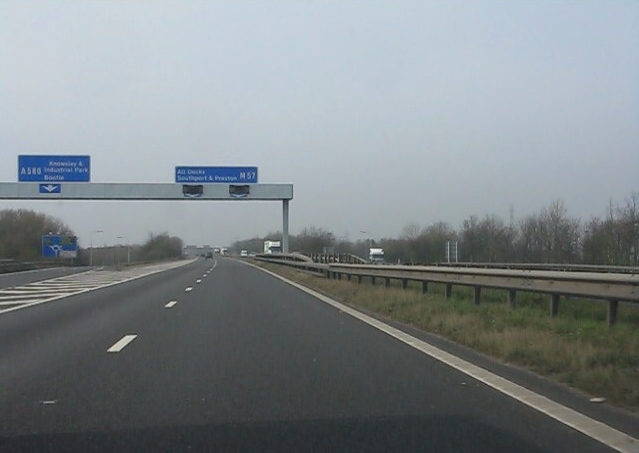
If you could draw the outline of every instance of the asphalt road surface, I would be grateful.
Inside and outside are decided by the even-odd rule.
[[[235,260],[203,260],[124,283],[0,314],[0,451],[139,451],[380,452],[603,452],[615,450],[414,349],[367,324],[259,270]]]

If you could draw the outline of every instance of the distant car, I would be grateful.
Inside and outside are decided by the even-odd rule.
[[[212,259],[213,257],[213,253],[211,252],[207,252],[205,258],[208,259]]]
[[[242,257],[248,257],[248,251],[246,250],[241,250],[240,255]]]

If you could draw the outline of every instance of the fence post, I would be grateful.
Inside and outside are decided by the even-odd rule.
[[[474,289],[474,303],[475,305],[479,305],[480,304],[481,294],[481,287],[479,286],[475,286]]]
[[[421,282],[421,286],[422,294],[423,294],[427,293],[428,289],[428,283],[427,281],[423,281]]]
[[[550,310],[550,315],[551,317],[555,317],[558,313],[559,303],[559,299],[560,295],[558,294],[553,293],[552,295],[551,293]]]
[[[448,283],[446,283],[445,286],[445,297],[446,299],[450,299],[452,295],[452,284]]]
[[[609,300],[608,302],[607,313],[607,324],[609,327],[615,324],[617,320],[618,302],[618,300]]]

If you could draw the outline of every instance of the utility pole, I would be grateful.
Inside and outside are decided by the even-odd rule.
[[[93,234],[96,233],[103,233],[103,230],[99,229],[97,230],[93,230],[90,235],[90,266],[93,266]]]

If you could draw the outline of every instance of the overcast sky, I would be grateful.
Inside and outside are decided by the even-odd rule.
[[[497,214],[507,222],[511,205],[517,220],[540,209],[561,197],[574,217],[602,216],[610,199],[620,203],[639,188],[639,2],[288,1],[135,2],[1,1],[0,9],[0,181],[16,182],[18,154],[90,154],[92,182],[174,182],[174,166],[255,165],[261,182],[294,183],[294,199],[291,203],[291,233],[308,226],[322,227],[355,241],[370,231],[375,238],[398,236],[409,221],[425,226],[441,219],[457,227],[470,215]],[[139,242],[150,232],[167,231],[191,244],[223,244],[281,229],[281,205],[277,202],[30,202],[0,201],[0,209],[23,207],[55,215],[72,227],[86,247],[92,230],[105,230],[94,236],[94,243]]]

